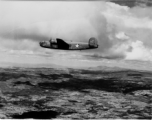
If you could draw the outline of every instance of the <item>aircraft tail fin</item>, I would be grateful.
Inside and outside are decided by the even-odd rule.
[[[89,39],[89,46],[92,47],[98,47],[98,42],[96,38],[92,37]]]

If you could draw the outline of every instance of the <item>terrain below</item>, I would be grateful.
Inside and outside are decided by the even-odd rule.
[[[87,69],[57,68],[1,68],[0,71],[0,118],[30,118],[37,119],[61,118],[94,119],[107,118],[142,119],[152,119],[152,100],[151,102],[152,94],[152,72],[134,70],[124,69],[115,69],[103,67],[98,67],[98,69]]]

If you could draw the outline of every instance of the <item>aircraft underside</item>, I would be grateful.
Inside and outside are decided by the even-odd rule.
[[[52,49],[56,49],[69,50],[80,50],[89,49],[89,46],[87,45],[73,44],[70,45],[66,47],[64,46],[65,47],[61,46],[61,47],[57,45],[52,45],[48,48]]]

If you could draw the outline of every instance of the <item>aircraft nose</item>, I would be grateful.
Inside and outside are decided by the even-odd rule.
[[[43,42],[39,42],[40,46],[44,45],[43,44]]]

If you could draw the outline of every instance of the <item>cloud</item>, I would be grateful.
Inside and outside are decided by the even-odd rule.
[[[118,5],[114,3],[109,2],[93,1],[73,2],[61,2],[63,1],[54,2],[44,1],[46,2],[22,1],[0,1],[0,16],[2,16],[2,19],[0,19],[0,51],[11,51],[12,54],[16,53],[25,54],[36,54],[39,52],[46,54],[55,54],[60,54],[62,51],[57,51],[45,50],[39,47],[38,43],[41,41],[49,40],[50,37],[57,37],[62,38],[68,41],[79,42],[83,42],[88,43],[89,37],[95,37],[98,39],[99,47],[98,49],[75,53],[63,52],[66,54],[81,54],[82,56],[89,55],[94,58],[120,59],[137,59],[142,60],[143,57],[149,58],[145,60],[152,60],[151,55],[152,55],[151,51],[152,43],[151,39],[152,37],[152,15],[150,12],[152,8],[144,8],[137,7],[131,8],[123,6]],[[136,53],[140,54],[140,57],[135,54]],[[148,53],[145,57],[145,53]]]

